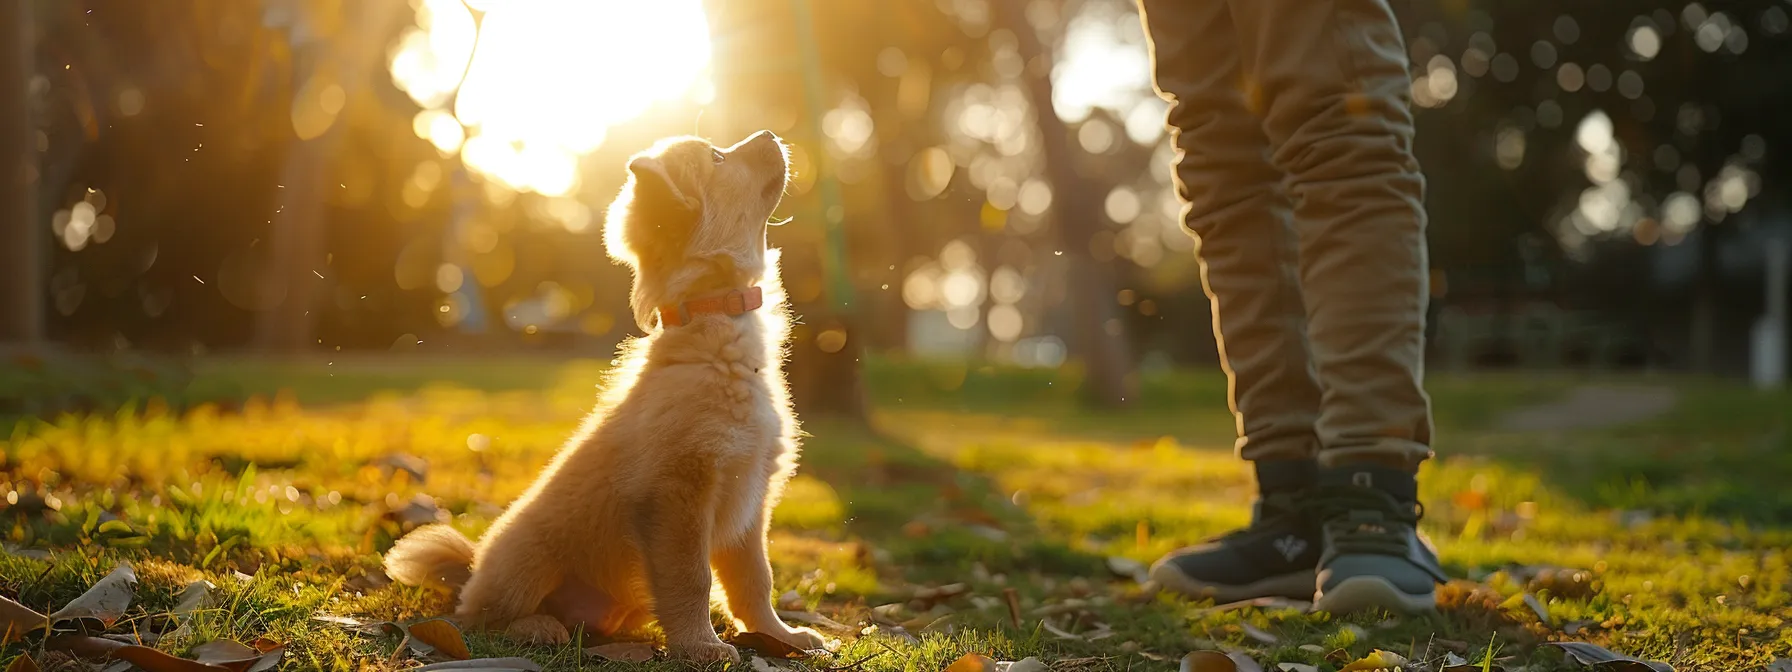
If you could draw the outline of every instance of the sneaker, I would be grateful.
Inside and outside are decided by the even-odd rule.
[[[1436,607],[1435,585],[1447,581],[1432,547],[1416,531],[1424,510],[1417,500],[1416,480],[1412,473],[1388,467],[1352,465],[1323,470],[1312,496],[1303,505],[1322,526],[1323,553],[1318,562],[1314,610],[1339,614],[1371,609],[1410,614],[1431,611]]]
[[[1178,550],[1157,561],[1150,569],[1150,578],[1167,590],[1224,603],[1274,596],[1303,600],[1311,600],[1323,543],[1319,525],[1308,515],[1298,499],[1312,487],[1318,468],[1310,461],[1291,462],[1257,462],[1256,467],[1261,495],[1255,506],[1251,525],[1197,546]]]

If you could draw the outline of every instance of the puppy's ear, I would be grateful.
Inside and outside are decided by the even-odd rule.
[[[699,207],[699,201],[679,188],[663,161],[650,156],[641,156],[630,161],[628,168],[635,181],[635,191],[634,198],[637,203],[651,207],[662,207],[676,210],[693,211]]]

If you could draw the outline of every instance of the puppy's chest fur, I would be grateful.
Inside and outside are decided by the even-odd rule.
[[[705,392],[690,398],[691,406],[679,421],[688,429],[713,436],[713,451],[708,454],[717,475],[714,531],[717,536],[731,540],[753,529],[765,508],[773,504],[796,459],[795,426],[784,387],[777,346],[768,341],[764,322],[777,316],[755,315],[742,318],[706,320],[659,336],[649,349],[648,362],[675,387]]]

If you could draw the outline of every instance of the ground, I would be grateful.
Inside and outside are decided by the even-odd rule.
[[[1171,670],[1190,650],[1213,649],[1247,654],[1272,670],[1285,661],[1334,669],[1377,648],[1432,661],[1449,653],[1511,669],[1568,669],[1550,640],[1583,641],[1688,669],[1761,670],[1792,651],[1784,621],[1792,612],[1792,494],[1780,482],[1792,470],[1791,397],[1701,380],[1500,376],[1434,376],[1439,455],[1421,473],[1427,532],[1456,581],[1443,589],[1440,615],[1421,618],[1308,614],[1298,604],[1220,605],[1153,593],[1126,575],[1164,552],[1245,523],[1251,492],[1247,468],[1233,458],[1222,376],[1207,372],[1148,374],[1143,402],[1123,412],[1093,414],[1076,406],[1077,374],[879,361],[868,365],[875,428],[813,419],[800,473],[775,515],[773,559],[785,609],[832,619],[821,628],[844,642],[833,658],[802,661],[799,667],[937,671],[966,652],[1008,661],[1035,655],[1060,670]],[[379,553],[409,526],[444,519],[475,535],[527,484],[588,408],[602,363],[524,359],[400,362],[342,359],[298,364],[212,360],[160,398],[0,427],[0,495],[0,525],[9,553],[0,560],[0,594],[45,613],[64,605],[126,559],[140,578],[135,601],[113,632],[168,631],[181,589],[201,577],[216,585],[183,631],[162,635],[155,646],[180,655],[213,638],[286,642],[284,669],[396,669],[415,665],[395,635],[366,634],[316,616],[407,622],[448,612],[450,600],[427,591],[390,585],[378,571]],[[524,656],[553,669],[624,669],[570,647],[532,648],[469,632],[473,656]],[[22,654],[61,661],[36,635],[0,648],[0,663]],[[1589,410],[1589,399],[1647,401],[1650,413]]]

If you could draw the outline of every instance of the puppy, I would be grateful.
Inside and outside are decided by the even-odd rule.
[[[646,336],[624,343],[599,405],[530,487],[476,544],[447,526],[425,526],[402,538],[385,557],[386,572],[398,582],[460,590],[456,618],[470,627],[505,631],[515,639],[545,643],[567,642],[570,628],[604,636],[629,632],[657,619],[672,656],[693,661],[739,661],[737,650],[719,640],[710,620],[712,577],[720,580],[734,624],[808,650],[824,645],[813,630],[790,628],[775,615],[766,535],[770,514],[798,458],[797,430],[781,366],[790,320],[776,266],[779,251],[767,248],[766,226],[786,187],[789,156],[777,136],[763,131],[725,150],[695,137],[666,139],[630,161],[628,182],[608,212],[604,239],[610,255],[633,269],[632,309]]]

